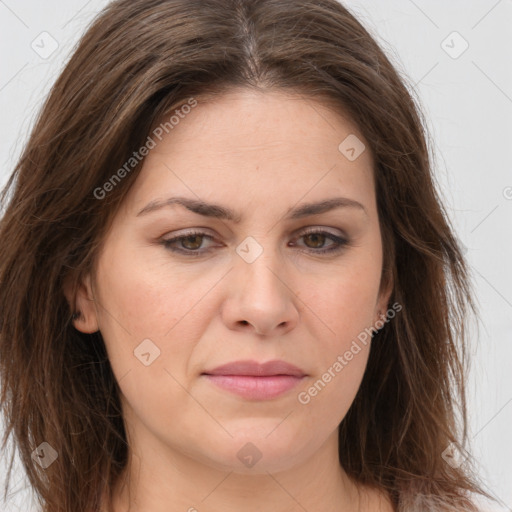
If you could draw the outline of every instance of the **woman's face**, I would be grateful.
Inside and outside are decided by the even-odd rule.
[[[283,470],[307,460],[327,442],[335,449],[339,425],[353,401],[365,371],[371,338],[364,334],[387,308],[389,293],[378,296],[383,259],[370,152],[359,130],[344,118],[311,99],[276,92],[258,93],[240,90],[182,112],[149,152],[141,171],[112,224],[98,259],[95,275],[87,278],[78,296],[78,306],[84,315],[74,325],[83,332],[101,331],[122,395],[122,405],[131,445],[140,457],[185,458],[224,470],[260,473]],[[279,359],[299,368],[303,377],[275,376],[288,370],[270,367],[274,377],[212,377],[205,374],[221,365],[242,360],[262,363]],[[170,199],[179,197],[189,202],[219,205],[190,209]],[[304,210],[304,205],[328,201],[340,200],[334,207]],[[240,367],[232,373],[246,374]]]

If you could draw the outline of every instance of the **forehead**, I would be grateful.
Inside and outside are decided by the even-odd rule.
[[[180,193],[185,193],[197,199],[214,199],[218,202],[238,200],[241,208],[249,201],[285,201],[290,206],[302,198],[312,200],[340,194],[359,200],[373,193],[373,160],[367,144],[357,126],[341,113],[310,97],[279,92],[258,92],[239,90],[205,101],[198,100],[197,106],[174,118],[174,124],[160,125],[164,128],[161,140],[155,139],[156,145],[147,155],[130,195],[130,201],[140,210],[147,201]],[[356,159],[347,158],[347,144],[356,148]]]
[[[213,151],[221,155],[225,151],[232,153],[254,151],[271,151],[273,147],[288,144],[295,147],[297,154],[303,153],[299,144],[306,144],[306,148],[315,149],[337,146],[347,135],[354,134],[362,141],[363,137],[359,129],[341,109],[327,106],[325,102],[305,95],[276,91],[261,92],[245,89],[236,89],[228,93],[213,98],[199,99],[196,107],[185,111],[179,116],[166,115],[160,121],[160,126],[164,129],[163,140],[158,144],[161,150],[168,149],[178,146],[189,146],[201,141],[201,151]],[[168,122],[173,117],[172,127]]]

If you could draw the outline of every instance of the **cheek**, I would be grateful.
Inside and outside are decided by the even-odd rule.
[[[374,318],[379,289],[381,272],[380,261],[369,253],[365,253],[361,251],[345,261],[330,274],[329,278],[321,286],[311,287],[309,295],[304,293],[304,302],[309,303],[312,309],[317,315],[330,329],[331,333],[329,346],[330,350],[345,350],[350,346],[351,340],[356,339],[359,334],[372,325]]]
[[[157,263],[145,261],[141,255],[145,251],[123,251],[112,244],[102,258],[98,270],[100,327],[114,373],[119,380],[129,373],[130,378],[124,379],[125,386],[132,386],[128,382],[135,383],[133,389],[123,389],[126,394],[133,397],[146,395],[157,388],[169,391],[168,397],[181,390],[169,373],[186,386],[188,364],[195,347],[215,311],[207,297],[223,275],[224,270],[205,273],[176,271],[165,258],[159,258]],[[122,256],[131,252],[130,258]],[[172,392],[173,382],[177,389]]]
[[[323,418],[326,428],[334,429],[341,421],[351,406],[360,386],[366,367],[369,355],[371,340],[371,323],[375,296],[373,287],[364,288],[357,279],[351,287],[352,279],[340,279],[329,295],[322,301],[317,303],[316,314],[329,327],[329,331],[323,328],[316,333],[316,346],[311,346],[310,357],[318,362],[315,366],[317,372],[308,379],[297,398],[301,408],[314,412],[315,418]]]
[[[373,320],[375,304],[377,299],[378,287],[378,280],[374,280],[366,274],[361,276],[355,275],[351,275],[346,278],[340,279],[331,295],[329,304],[330,313],[333,323],[333,329],[336,333],[337,337],[346,341],[356,337],[365,327],[369,327]]]
[[[98,271],[98,281],[101,285],[101,299],[105,306],[101,318],[103,327],[108,328],[112,323],[116,323],[118,328],[130,333],[134,341],[140,338],[148,337],[163,338],[188,315],[196,315],[201,308],[197,305],[214,285],[221,275],[216,272],[203,273],[193,272],[185,267],[173,268],[172,260],[166,257],[164,250],[154,258],[148,261],[146,251],[136,247],[130,251],[123,250],[113,243],[108,252],[103,255]]]
[[[318,373],[303,389],[305,393],[299,403],[314,402],[319,414],[324,414],[335,421],[340,420],[347,412],[357,392],[365,370],[370,350],[371,334],[380,280],[380,271],[379,260],[361,252],[331,275],[330,279],[320,286],[309,287],[309,293],[302,293],[301,298],[312,310],[322,326],[316,333],[316,346],[311,350],[318,363]]]
[[[174,411],[179,410],[184,414],[190,409],[199,414],[196,403],[190,400],[183,386],[187,387],[187,364],[203,329],[205,317],[200,301],[214,285],[217,280],[214,276],[193,282],[184,273],[170,272],[167,265],[152,266],[135,258],[122,258],[112,249],[103,259],[98,269],[97,279],[101,294],[99,298],[103,307],[98,308],[100,315],[100,327],[112,368],[121,390],[126,409],[134,412],[136,417],[167,425],[176,420]]]

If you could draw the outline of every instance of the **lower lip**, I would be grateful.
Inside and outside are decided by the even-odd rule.
[[[301,381],[303,377],[299,377],[286,375],[262,376],[222,375],[213,375],[205,374],[206,377],[216,385],[231,392],[248,399],[261,400],[268,400],[279,396],[293,388]]]

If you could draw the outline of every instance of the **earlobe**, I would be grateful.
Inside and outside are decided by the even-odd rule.
[[[96,306],[90,276],[89,274],[80,281],[76,287],[76,292],[73,291],[72,285],[68,280],[65,284],[63,290],[72,311],[72,318],[73,326],[78,330],[85,333],[93,333],[99,330]]]
[[[374,324],[378,322],[385,322],[387,318],[390,300],[393,289],[393,281],[390,277],[387,282],[385,290],[380,294],[379,299],[376,306],[376,316],[374,319]]]

